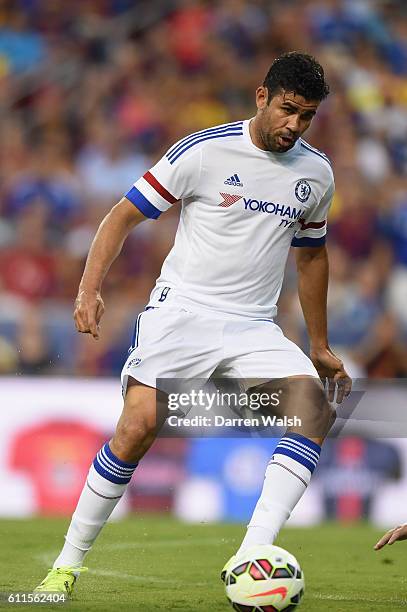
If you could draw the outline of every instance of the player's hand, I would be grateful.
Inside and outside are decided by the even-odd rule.
[[[385,546],[386,544],[391,545],[396,541],[405,540],[407,539],[407,524],[400,526],[396,527],[390,530],[378,541],[374,547],[375,550],[379,550]]]
[[[99,324],[104,312],[104,303],[99,292],[83,290],[79,290],[78,295],[75,301],[74,316],[75,325],[78,332],[83,333],[91,333],[94,339],[99,339]]]
[[[344,368],[344,363],[327,347],[316,349],[311,348],[311,359],[318,372],[319,375],[323,382],[328,381],[328,398],[330,402],[333,402],[335,395],[335,389],[337,390],[336,403],[340,404],[350,393],[352,386],[352,381]]]

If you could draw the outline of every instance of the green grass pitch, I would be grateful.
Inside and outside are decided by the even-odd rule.
[[[70,612],[105,611],[138,611],[173,610],[177,612],[218,612],[231,610],[226,600],[219,576],[223,564],[236,549],[244,532],[242,525],[221,524],[211,525],[185,525],[170,517],[135,515],[132,519],[108,524],[86,561],[90,569],[76,584],[74,600],[67,608]],[[277,543],[297,556],[304,570],[306,583],[305,596],[298,612],[389,611],[407,608],[407,542],[398,543],[377,553],[371,549],[380,533],[367,525],[345,526],[327,524],[316,528],[283,530]],[[32,520],[0,520],[0,591],[30,591],[42,579],[61,546],[68,521],[59,519],[36,519]],[[44,609],[61,610],[61,606],[52,605],[40,606],[20,605],[19,609]],[[18,606],[4,605],[9,611]]]

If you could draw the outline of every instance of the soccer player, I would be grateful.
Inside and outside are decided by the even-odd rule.
[[[239,551],[254,545],[272,543],[309,483],[320,454],[321,444],[333,421],[333,411],[326,398],[320,378],[329,380],[329,400],[336,390],[338,403],[350,392],[351,382],[340,359],[332,353],[328,345],[326,301],[328,280],[328,261],[325,243],[327,216],[334,190],[333,174],[328,158],[301,138],[329,91],[321,65],[310,55],[294,52],[277,57],[256,94],[256,117],[210,128],[187,136],[172,146],[157,164],[142,176],[102,221],[90,250],[76,301],[74,316],[77,330],[97,338],[104,307],[101,295],[102,282],[132,228],[147,218],[155,219],[181,200],[181,214],[173,248],[165,261],[146,308],[137,318],[133,344],[122,373],[124,408],[113,437],[97,452],[67,533],[62,551],[38,590],[71,592],[85,557],[124,492],[138,464],[154,440],[159,426],[156,417],[156,380],[166,378],[209,379],[215,371],[218,376],[244,378],[249,389],[257,379],[297,382],[289,397],[290,410],[306,420],[308,430],[289,430],[278,444],[266,472],[263,490]],[[300,300],[309,335],[311,360],[274,323],[289,247],[295,246]]]
[[[407,524],[405,524],[394,528],[385,533],[382,537],[376,544],[374,548],[375,550],[379,550],[383,548],[386,544],[391,545],[398,541],[407,540]]]

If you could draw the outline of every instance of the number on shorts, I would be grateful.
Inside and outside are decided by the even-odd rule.
[[[158,300],[160,302],[166,301],[165,300],[170,290],[170,287],[165,287],[162,291],[160,296]]]

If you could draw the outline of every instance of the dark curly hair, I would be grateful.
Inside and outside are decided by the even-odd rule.
[[[322,67],[314,57],[308,54],[293,51],[282,55],[275,59],[270,68],[267,74],[263,84],[267,88],[269,96],[269,100],[282,90],[289,92],[293,92],[300,95],[309,101],[314,100],[321,101],[329,95],[329,87],[325,79],[324,71]]]

